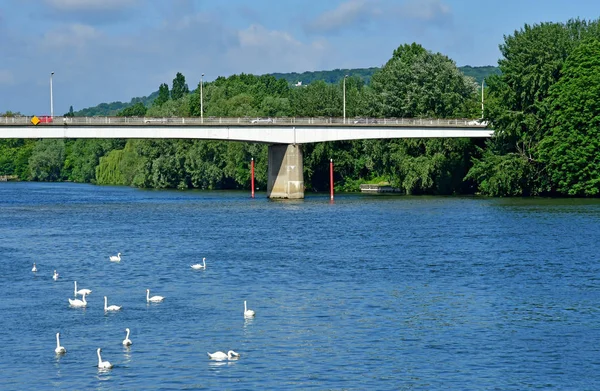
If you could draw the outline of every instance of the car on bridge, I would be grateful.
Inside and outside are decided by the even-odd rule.
[[[376,119],[362,118],[358,118],[353,121],[353,124],[378,124],[378,122]]]
[[[273,123],[274,121],[270,117],[268,118],[258,118],[252,119],[250,122],[253,124],[266,123]]]

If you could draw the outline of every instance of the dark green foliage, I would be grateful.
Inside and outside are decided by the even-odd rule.
[[[146,115],[147,109],[142,102],[137,102],[137,103],[122,110],[118,113],[117,112],[117,116],[128,117],[138,116],[141,117]]]
[[[45,139],[37,142],[29,159],[29,179],[35,181],[53,181],[62,180],[61,170],[64,164],[65,154],[65,140]]]
[[[575,196],[597,196],[600,192],[600,41],[593,39],[582,44],[572,51],[562,69],[560,80],[550,88],[549,95],[546,101],[547,110],[544,136],[539,145],[539,158],[546,166],[552,189],[560,193]]]
[[[439,53],[435,54],[428,52],[421,46],[414,43],[410,45],[403,45],[394,51],[393,56],[383,68],[373,76],[372,86],[376,96],[380,115],[386,117],[394,117],[417,118],[422,116],[432,118],[453,118],[466,116],[464,109],[467,105],[469,100],[475,100],[476,86],[473,80],[463,75],[449,58]]]
[[[170,95],[169,88],[167,84],[166,83],[162,83],[159,87],[158,93],[156,98],[153,102],[154,107],[155,106],[161,106],[169,100],[171,96]]]
[[[377,67],[370,68],[348,69],[337,69],[329,71],[323,71],[296,73],[273,73],[271,75],[278,79],[283,79],[290,85],[295,85],[300,81],[304,86],[317,81],[323,81],[329,84],[337,84],[341,82],[345,75],[359,79],[366,85],[370,85],[372,76],[381,68]],[[491,66],[483,66],[479,67],[465,66],[457,68],[466,76],[472,77],[479,86],[484,79],[491,75],[500,73],[499,67]]]
[[[84,117],[95,116],[114,116],[120,111],[139,102],[141,102],[144,106],[148,107],[155,100],[158,95],[158,90],[148,96],[132,98],[129,103],[118,102],[120,101],[109,103],[102,103],[98,105],[93,107],[87,108],[74,112],[74,116],[80,116]]]
[[[172,84],[171,95],[171,99],[176,100],[180,99],[185,95],[189,93],[189,89],[187,83],[186,85],[185,76],[179,72],[178,72],[173,80]],[[160,95],[160,89],[159,92]]]
[[[563,23],[544,23],[532,26],[527,25],[522,29],[507,37],[500,47],[503,57],[498,63],[502,74],[488,78],[485,118],[490,121],[495,131],[495,136],[488,145],[481,159],[477,159],[468,177],[477,181],[481,191],[490,195],[543,194],[592,195],[594,185],[589,187],[593,170],[583,176],[575,175],[568,179],[560,177],[565,173],[592,168],[574,158],[577,154],[591,159],[593,148],[588,152],[573,150],[562,159],[550,152],[565,143],[565,132],[576,129],[575,139],[586,132],[578,126],[577,117],[592,120],[595,105],[592,100],[580,101],[584,95],[577,96],[571,92],[572,86],[579,85],[580,81],[593,82],[593,77],[581,73],[581,80],[574,76],[568,81],[560,82],[565,61],[587,39],[600,38],[600,29],[597,21],[588,22],[576,19]],[[571,114],[575,108],[591,113],[581,116]],[[568,139],[576,146],[583,146],[583,140]],[[579,180],[588,184],[575,185]],[[566,99],[576,99],[568,105]],[[543,140],[552,134],[554,139]],[[553,88],[559,82],[561,87]]]

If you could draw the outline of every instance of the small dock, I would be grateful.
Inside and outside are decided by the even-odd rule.
[[[0,175],[0,182],[14,181],[18,179],[19,178],[15,175]]]
[[[399,188],[395,188],[388,184],[360,184],[360,191],[363,193],[379,194],[386,193],[400,193],[403,191]]]

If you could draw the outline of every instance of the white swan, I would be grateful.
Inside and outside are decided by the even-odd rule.
[[[120,262],[121,260],[121,256],[120,258],[121,253],[118,253],[117,256],[111,256],[110,255],[109,260],[115,262]]]
[[[66,349],[62,346],[60,346],[60,338],[59,340],[60,333],[56,333],[56,338],[57,346],[55,350],[55,353],[58,354],[62,354],[66,353]]]
[[[203,264],[196,264],[190,266],[195,270],[206,269],[205,258],[203,258]]]
[[[107,306],[107,296],[104,296],[104,311],[116,311],[121,310],[122,306],[118,306],[114,305]]]
[[[87,295],[83,294],[81,300],[77,299],[68,299],[71,306],[76,307],[86,307],[87,303],[85,297]]]
[[[254,317],[255,315],[255,311],[253,310],[247,309],[246,301],[244,301],[244,317],[247,318]]]
[[[77,283],[78,282],[74,281],[74,294],[75,296],[80,295],[88,295],[92,293],[92,290],[83,288],[79,290],[77,290]]]
[[[37,272],[38,270],[35,263],[33,263],[33,266],[31,270],[33,272]]]
[[[55,269],[54,271],[53,278],[55,281],[58,280],[59,275]]]
[[[164,297],[160,296],[154,296],[150,297],[150,291],[151,290],[147,289],[147,302],[162,302],[164,299]]]
[[[234,351],[233,350],[229,350],[227,354],[221,351],[218,351],[214,353],[207,353],[210,359],[220,361],[228,359],[230,360],[238,358],[240,355]]]
[[[126,337],[122,342],[122,343],[124,346],[128,346],[132,345],[132,342],[130,338],[129,340],[130,330],[131,329],[127,328],[125,330],[127,334],[126,333]]]
[[[97,350],[98,360],[98,368],[101,369],[111,369],[113,366],[110,362],[106,361],[102,361],[101,354],[100,355],[101,349],[102,348],[98,348]]]

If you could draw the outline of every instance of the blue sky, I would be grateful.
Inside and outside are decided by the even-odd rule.
[[[393,50],[401,44],[417,42],[429,50],[447,55],[459,65],[496,65],[500,55],[498,48],[504,38],[525,25],[548,21],[563,22],[571,18],[596,19],[600,17],[600,0],[590,0],[394,0],[0,0],[0,113],[8,110],[41,115],[50,113],[49,75],[54,70],[53,91],[55,115],[63,115],[71,105],[77,110],[104,102],[127,101],[136,96],[148,95],[164,82],[170,85],[177,72],[183,72],[191,89],[196,87],[203,72],[206,80],[238,73],[298,72],[342,68],[381,66],[390,58]]]

